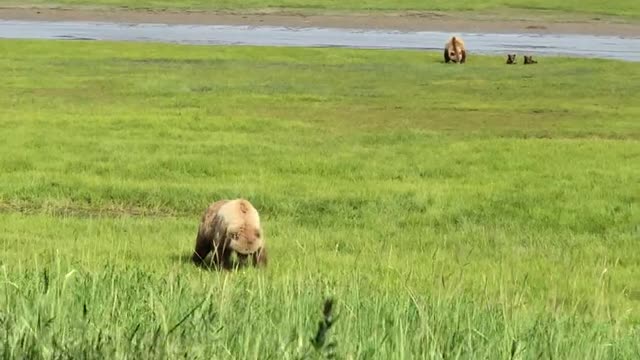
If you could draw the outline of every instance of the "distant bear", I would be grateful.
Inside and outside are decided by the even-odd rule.
[[[195,249],[192,259],[196,264],[203,264],[207,255],[212,252],[212,262],[217,267],[222,266],[225,270],[233,267],[231,257],[234,251],[243,266],[250,256],[254,266],[266,266],[267,262],[266,246],[258,212],[249,201],[242,199],[228,200],[224,199],[211,203],[202,216],[196,239]]]
[[[534,60],[533,61],[533,56],[529,56],[525,55],[524,58],[524,64],[535,64],[538,62]]]
[[[517,63],[516,58],[516,54],[508,54],[506,64],[515,64]]]
[[[444,54],[445,63],[449,63],[451,61],[462,64],[466,62],[466,51],[464,42],[461,38],[453,36],[445,45]]]

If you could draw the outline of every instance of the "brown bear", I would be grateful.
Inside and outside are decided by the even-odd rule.
[[[445,45],[444,54],[444,58],[446,63],[452,61],[456,63],[462,64],[466,62],[466,51],[464,41],[459,37],[453,36]]]
[[[212,262],[214,266],[230,270],[233,266],[231,256],[235,252],[241,265],[245,265],[250,256],[253,265],[257,267],[266,266],[267,262],[266,244],[262,231],[258,212],[250,202],[244,199],[237,199],[229,200],[223,199],[210,204],[202,216],[196,239],[195,249],[192,259],[194,263],[201,265],[205,263],[205,258],[212,252]]]

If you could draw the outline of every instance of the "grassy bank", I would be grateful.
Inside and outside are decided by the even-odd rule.
[[[492,358],[634,358],[640,350],[640,254],[637,250],[640,190],[640,108],[634,96],[640,91],[640,63],[546,57],[534,66],[504,66],[502,58],[472,56],[464,66],[442,64],[440,52],[187,46],[74,42],[2,41],[0,112],[0,340],[1,351],[14,356],[143,357],[297,358],[310,351],[325,296],[336,296],[338,319],[328,335],[342,358]],[[219,275],[194,268],[187,260],[201,212],[211,200],[241,196],[252,200],[263,216],[271,257],[269,269]]]
[[[455,2],[442,0],[428,1],[409,0],[395,1],[388,0],[340,1],[333,0],[313,1],[289,0],[268,1],[260,0],[225,0],[221,1],[187,0],[178,1],[166,0],[142,0],[138,1],[124,0],[29,0],[27,4],[42,5],[84,6],[120,7],[138,9],[183,9],[206,10],[234,10],[238,11],[257,10],[290,10],[318,12],[331,11],[373,11],[377,12],[402,11],[458,11],[501,13],[516,15],[535,14],[548,16],[550,14],[570,14],[620,16],[638,19],[640,15],[640,3],[634,0],[620,0],[609,2],[605,2],[598,0],[570,0],[561,2],[550,0],[496,0],[484,1],[476,0]],[[20,3],[13,0],[0,0],[0,4],[25,6],[24,2]]]

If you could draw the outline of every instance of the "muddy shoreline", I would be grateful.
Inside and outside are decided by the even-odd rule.
[[[499,15],[477,14],[464,14],[425,12],[409,12],[360,14],[356,13],[342,14],[308,14],[283,10],[279,11],[261,12],[257,11],[243,13],[231,12],[158,10],[96,9],[70,8],[4,7],[0,9],[0,19],[5,20],[48,21],[103,21],[121,23],[188,24],[201,25],[237,25],[260,26],[280,26],[298,28],[314,27],[323,28],[344,28],[374,30],[426,31],[496,33],[554,34],[599,35],[627,37],[640,37],[640,23],[627,22],[616,19],[599,19],[577,18],[571,21],[560,21],[524,18],[509,20],[500,19]]]

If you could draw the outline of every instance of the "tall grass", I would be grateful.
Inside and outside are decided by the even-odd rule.
[[[639,222],[640,179],[639,65],[612,61],[542,58],[537,66],[505,66],[500,58],[475,56],[464,66],[442,64],[439,53],[329,49],[300,49],[66,42],[2,41],[0,110],[0,352],[6,358],[317,358],[334,354],[336,358],[627,359],[639,356],[640,284]],[[240,196],[250,199],[261,213],[270,249],[269,268],[226,273],[204,271],[189,262],[200,214],[211,200]],[[336,300],[323,343],[318,335],[325,299]]]
[[[420,295],[403,288],[380,287],[374,297],[356,287],[360,276],[345,274],[343,280],[355,282],[352,286],[330,287],[318,277],[289,275],[273,277],[240,273],[225,275],[144,272],[134,268],[122,272],[107,268],[97,272],[63,271],[64,266],[52,267],[11,276],[5,270],[3,275],[1,323],[2,349],[5,358],[212,358],[260,359],[271,358],[295,359],[323,357],[327,352],[314,349],[313,342],[321,314],[323,295],[330,289],[338,300],[336,305],[339,316],[327,335],[338,358],[377,358],[384,359],[428,358],[521,359],[528,358],[595,359],[633,359],[640,350],[637,330],[613,322],[607,323],[586,320],[578,309],[523,316],[521,311],[514,311],[509,297],[500,298],[507,303],[479,306],[477,300],[460,293],[449,299],[436,294]]]
[[[370,296],[356,286],[335,288],[318,278],[282,273],[277,277],[240,273],[225,275],[144,272],[134,268],[122,272],[109,267],[97,272],[63,271],[63,264],[12,276],[5,269],[0,333],[5,358],[211,358],[319,358],[331,353],[314,347],[318,321],[322,316],[323,296],[328,292],[335,296],[338,318],[326,336],[338,358],[375,358],[394,359],[417,358],[549,358],[576,359],[580,358],[625,359],[635,358],[640,350],[637,330],[612,321],[604,323],[586,319],[579,309],[534,315],[514,310],[512,302],[517,299],[504,296],[500,300],[506,302],[482,305],[460,291],[446,295],[436,292],[417,294],[408,289],[387,287]],[[361,276],[345,274],[343,280],[358,284]]]

